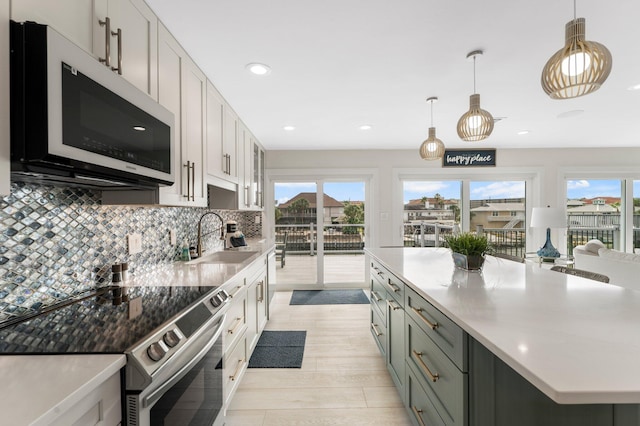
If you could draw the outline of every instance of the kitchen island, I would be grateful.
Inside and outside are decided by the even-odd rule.
[[[384,306],[375,308],[377,299],[385,299],[385,292],[376,288],[377,282],[385,285],[390,308],[386,314],[389,338],[380,347],[389,351],[390,369],[396,370],[397,382],[410,411],[414,409],[411,405],[412,373],[438,361],[438,357],[429,359],[429,350],[411,350],[418,339],[433,341],[452,362],[460,377],[455,393],[461,395],[455,404],[449,404],[433,386],[446,386],[448,377],[429,377],[421,383],[437,409],[442,398],[442,408],[436,410],[444,419],[443,424],[508,424],[520,415],[526,417],[541,412],[539,420],[523,419],[517,424],[588,424],[639,425],[640,380],[640,292],[547,270],[530,263],[524,264],[488,256],[481,273],[455,269],[449,249],[401,248],[366,249],[370,257],[372,292],[372,324],[385,322]],[[440,324],[449,319],[460,330],[459,359],[440,342],[414,332],[428,311],[415,307],[418,298],[443,316]],[[405,308],[404,337],[393,339],[398,329],[389,324],[397,307]],[[404,348],[405,366],[397,363],[398,341]],[[452,406],[459,410],[459,416],[451,415],[451,422],[445,420]],[[547,406],[551,417],[566,416],[555,423],[544,415]],[[437,332],[438,324],[433,319],[429,327]],[[403,381],[402,373],[404,366],[407,374]],[[396,297],[404,291],[404,298]],[[405,306],[397,305],[401,299]]]

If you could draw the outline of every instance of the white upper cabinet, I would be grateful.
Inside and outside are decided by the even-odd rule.
[[[25,0],[13,0],[11,4],[11,18],[16,21],[32,21],[50,26],[105,64],[112,68],[130,82],[153,98],[157,100],[157,29],[158,21],[156,16],[143,0]]]
[[[93,54],[93,32],[94,10],[92,1],[80,0],[11,0],[11,19],[18,22],[33,21],[41,24],[48,25],[88,52]]]
[[[10,190],[10,151],[9,98],[9,25],[10,5],[9,0],[0,0],[0,56],[6,59],[0,62],[0,196],[9,194]]]
[[[239,120],[239,143],[238,143],[240,162],[239,171],[238,200],[239,208],[243,210],[248,210],[252,209],[251,185],[252,181],[252,136],[250,132],[243,122]]]
[[[122,76],[141,90],[157,100],[157,48],[158,20],[152,10],[141,0],[94,0],[93,39],[93,52],[100,60]]]
[[[218,178],[234,184],[238,182],[238,118],[234,111],[232,110],[210,81],[207,85],[207,160],[206,173],[209,178],[213,178],[212,183],[216,183]]]

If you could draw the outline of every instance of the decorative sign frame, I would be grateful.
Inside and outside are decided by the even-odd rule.
[[[442,167],[496,167],[496,149],[475,149],[471,150],[467,149],[446,149],[442,158]]]

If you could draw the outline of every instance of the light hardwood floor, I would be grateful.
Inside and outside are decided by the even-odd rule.
[[[307,334],[302,369],[248,369],[243,378],[227,412],[227,426],[354,425],[407,426],[411,423],[385,365],[384,361],[369,331],[369,305],[339,305],[289,306],[291,291],[281,291],[276,293],[271,304],[271,317],[266,330],[306,330]]]

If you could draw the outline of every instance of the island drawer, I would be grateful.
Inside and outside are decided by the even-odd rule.
[[[468,375],[460,371],[456,366],[422,330],[414,320],[408,317],[406,323],[407,349],[407,364],[433,404],[446,425],[458,425],[462,426],[466,424],[466,406],[468,383]]]
[[[387,332],[386,321],[383,319],[381,317],[377,310],[372,306],[370,317],[370,329],[372,334],[375,339],[378,346],[382,354],[386,357],[387,349]]]
[[[405,284],[378,262],[372,259],[371,264],[371,275],[376,277],[384,286],[386,290],[400,305],[404,307],[404,294]]]
[[[386,301],[386,290],[382,283],[376,278],[372,276],[371,281],[370,298],[372,309],[377,309],[379,314],[386,324],[386,312],[387,308]]]
[[[438,414],[435,407],[418,381],[412,370],[408,368],[407,379],[407,395],[406,399],[408,408],[415,421],[412,423],[422,426],[446,426],[446,424]]]
[[[461,371],[467,371],[468,338],[464,330],[457,325],[445,315],[410,288],[407,287],[405,291],[406,300],[405,307],[406,312],[433,342],[452,360]]]

